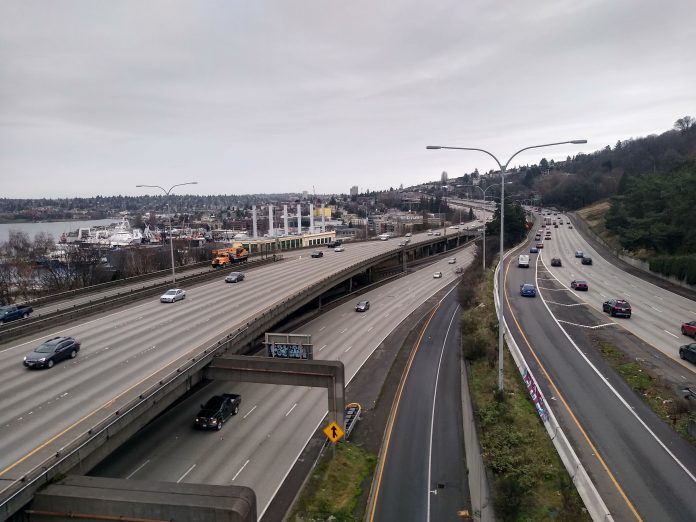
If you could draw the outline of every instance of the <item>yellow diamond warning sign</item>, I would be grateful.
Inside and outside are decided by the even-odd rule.
[[[343,429],[334,421],[333,421],[323,429],[323,431],[331,442],[334,443],[338,442],[344,435]]]

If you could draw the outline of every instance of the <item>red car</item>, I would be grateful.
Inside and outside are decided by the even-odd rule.
[[[542,243],[541,241],[536,243],[536,247],[540,249],[544,247],[543,242]]]
[[[684,335],[690,336],[696,338],[696,321],[692,321],[690,322],[686,322],[681,325],[681,333]]]
[[[588,285],[586,281],[580,280],[573,280],[570,284],[571,288],[578,291],[588,291]]]

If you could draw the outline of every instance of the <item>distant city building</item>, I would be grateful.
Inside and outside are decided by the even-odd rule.
[[[302,198],[303,200],[307,200],[308,198],[308,190],[307,192],[306,190],[302,192]]]
[[[358,186],[352,186],[350,189],[350,195],[353,196],[357,196],[359,192],[359,190]]]

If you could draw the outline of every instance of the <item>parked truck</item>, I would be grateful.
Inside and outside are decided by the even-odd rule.
[[[28,318],[33,311],[32,307],[28,305],[9,305],[0,307],[0,324],[15,320],[24,318]]]
[[[235,243],[234,247],[212,250],[213,259],[212,262],[212,267],[216,268],[221,267],[228,266],[234,263],[238,263],[247,262],[249,254],[248,252],[241,243]]]

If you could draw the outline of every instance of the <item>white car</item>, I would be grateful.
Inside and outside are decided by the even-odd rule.
[[[334,252],[342,252],[346,249],[342,246],[338,246],[334,248]]]
[[[448,264],[455,264],[456,262],[456,258],[451,258],[448,260]]]
[[[160,297],[160,301],[164,303],[167,302],[171,303],[179,300],[183,300],[186,295],[185,291],[182,289],[170,289]]]
[[[442,278],[442,272],[438,271],[433,274],[433,278]]]

